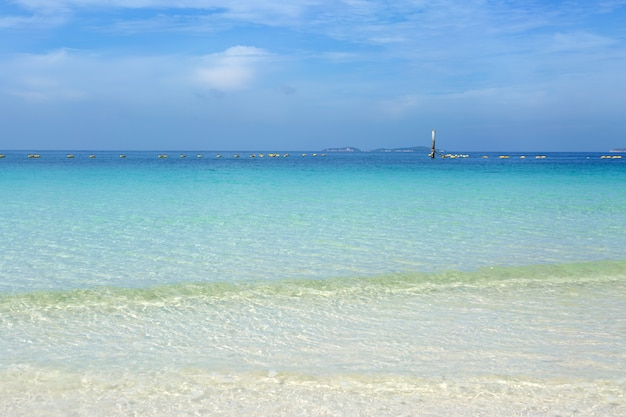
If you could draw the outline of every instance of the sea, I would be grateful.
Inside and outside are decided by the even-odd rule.
[[[0,416],[526,416],[626,416],[626,156],[596,153],[471,153],[454,158],[429,159],[426,153],[213,152],[78,152],[40,151],[6,151],[0,163]]]

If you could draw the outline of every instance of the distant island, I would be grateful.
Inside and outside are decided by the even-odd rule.
[[[615,153],[626,153],[626,148],[617,148],[615,149],[611,149],[610,152]]]
[[[362,150],[358,148],[354,147],[328,148],[322,150],[322,152],[331,153],[349,153],[372,152],[379,153],[402,152],[426,152],[426,153],[430,152],[430,148],[425,146],[418,146],[414,147],[392,148],[380,148],[372,150]]]
[[[345,153],[359,152],[363,152],[359,149],[354,147],[345,147],[341,148],[327,148],[322,150],[322,152],[333,153],[331,152],[339,153],[347,152]]]

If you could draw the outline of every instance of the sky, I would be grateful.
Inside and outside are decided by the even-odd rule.
[[[0,150],[319,150],[329,147],[353,146],[364,150],[385,147],[430,146],[432,128],[437,130],[437,147],[457,151],[604,151],[626,145],[626,0],[127,0],[0,0]]]

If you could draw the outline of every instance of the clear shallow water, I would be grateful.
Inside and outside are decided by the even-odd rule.
[[[25,153],[9,153],[0,163],[2,257],[0,261],[0,366],[2,393],[0,408],[8,415],[270,415],[625,415],[626,303],[626,161],[601,159],[599,154],[549,154],[547,159],[500,159],[433,160],[410,154],[364,154],[252,159],[225,153],[221,160],[206,152],[203,157],[156,159],[156,153],[98,154],[96,160],[80,154],[68,160],[65,153],[43,153],[39,160],[26,159]]]

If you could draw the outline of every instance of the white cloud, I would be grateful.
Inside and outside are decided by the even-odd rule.
[[[204,56],[176,55],[134,56],[111,56],[70,49],[61,49],[41,54],[17,54],[7,59],[0,59],[0,95],[8,95],[32,102],[44,102],[90,100],[113,100],[131,103],[152,103],[184,100],[197,92],[198,86],[221,92],[242,91],[253,85],[262,72],[263,66],[272,56],[265,50],[251,46],[234,46],[222,52]]]
[[[222,91],[233,91],[245,89],[251,84],[257,74],[258,66],[268,55],[266,51],[259,48],[248,46],[234,46],[221,53],[212,54],[204,57],[200,66],[195,72],[195,79],[202,85],[209,88]]]

